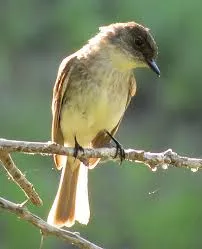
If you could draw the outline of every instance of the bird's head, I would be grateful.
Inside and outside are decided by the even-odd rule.
[[[141,25],[134,22],[127,23],[118,23],[112,24],[108,26],[102,27],[100,29],[101,34],[103,34],[114,48],[112,55],[112,60],[113,58],[115,64],[125,67],[131,68],[142,67],[148,67],[152,69],[157,75],[160,75],[160,71],[155,61],[158,51],[156,43],[154,39],[150,33],[148,28],[146,28]]]

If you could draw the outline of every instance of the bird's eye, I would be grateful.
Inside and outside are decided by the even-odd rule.
[[[135,44],[139,47],[141,47],[144,43],[143,39],[141,37],[137,37],[135,40]]]

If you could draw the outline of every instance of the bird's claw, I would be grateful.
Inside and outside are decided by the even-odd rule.
[[[117,158],[118,154],[120,158],[120,165],[123,161],[124,159],[125,161],[125,152],[121,144],[107,131],[106,130],[107,135],[112,139],[116,146],[116,152],[114,157],[112,158]]]
[[[84,150],[82,146],[80,146],[76,138],[76,135],[75,138],[75,144],[74,151],[73,155],[75,158],[76,159],[78,155],[78,152],[81,151],[84,153]]]

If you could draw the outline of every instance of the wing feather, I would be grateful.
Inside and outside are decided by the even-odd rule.
[[[57,76],[53,91],[52,106],[52,142],[54,142],[58,144],[64,145],[64,140],[61,129],[60,124],[61,107],[65,91],[67,91],[69,82],[69,80],[73,67],[73,63],[76,57],[75,58],[74,54],[70,56],[65,58],[60,65]],[[60,169],[63,165],[63,161],[66,157],[59,155],[54,155],[54,159],[56,166],[56,168]]]

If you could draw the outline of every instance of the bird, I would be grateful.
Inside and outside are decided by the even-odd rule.
[[[77,158],[77,151],[86,148],[98,148],[108,146],[111,140],[116,141],[114,137],[123,118],[125,112],[132,98],[136,92],[136,82],[133,70],[140,67],[148,67],[160,77],[160,71],[155,61],[158,53],[158,49],[155,41],[148,28],[133,21],[124,23],[115,23],[105,26],[99,28],[99,32],[77,51],[63,59],[60,65],[53,90],[52,107],[52,142],[62,145],[75,148],[75,156],[54,155],[55,164],[57,169],[62,169],[58,190],[52,206],[48,215],[47,222],[52,225],[58,227],[70,227],[74,225],[76,221],[87,226],[90,216],[90,211],[88,193],[88,173],[89,169],[93,169],[99,162],[100,158],[90,158],[82,161]]]

